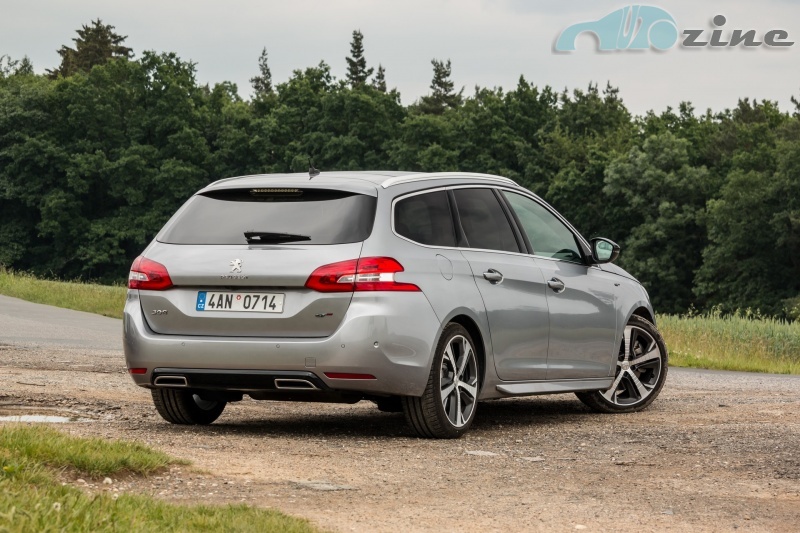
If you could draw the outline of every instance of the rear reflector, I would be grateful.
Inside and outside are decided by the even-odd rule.
[[[146,374],[147,370],[147,368],[129,368],[128,370],[130,374]]]
[[[420,291],[419,287],[413,284],[395,281],[395,273],[405,271],[401,264],[393,258],[383,257],[370,257],[357,260],[351,260],[325,265],[316,269],[309,277],[305,285],[308,288],[320,292],[386,291],[400,291],[405,292]]]
[[[165,290],[170,288],[174,285],[165,266],[143,256],[138,256],[131,267],[129,278],[128,288],[132,289],[151,290]]]
[[[370,374],[347,373],[329,372],[324,372],[325,376],[331,379],[342,379],[365,380],[374,380],[378,378]]]

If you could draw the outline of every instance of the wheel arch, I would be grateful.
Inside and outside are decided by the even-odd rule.
[[[656,323],[655,317],[653,312],[648,308],[643,306],[639,306],[631,312],[631,316],[638,316],[647,320],[655,325]],[[628,321],[630,318],[628,316]]]

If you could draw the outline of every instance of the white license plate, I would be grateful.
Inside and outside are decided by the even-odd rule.
[[[227,311],[273,313],[282,313],[284,302],[284,294],[266,293],[215,292],[205,291],[198,291],[196,306],[196,311]]]

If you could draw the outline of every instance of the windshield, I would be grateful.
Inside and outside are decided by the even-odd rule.
[[[243,244],[272,244],[287,242],[322,245],[358,242],[365,240],[371,232],[375,215],[376,197],[342,191],[315,189],[271,189],[232,189],[207,192],[193,196],[180,212],[169,221],[157,238],[159,242],[171,244],[197,244],[220,245]]]

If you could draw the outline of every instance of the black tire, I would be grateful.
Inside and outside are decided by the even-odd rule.
[[[227,402],[221,401],[212,401],[204,400],[194,391],[184,389],[160,388],[151,390],[154,405],[162,418],[173,424],[194,425],[207,425],[212,423],[222,414]]]
[[[635,315],[630,318],[620,348],[614,382],[611,388],[603,391],[576,392],[578,399],[595,412],[608,413],[628,413],[643,410],[655,400],[663,387],[667,376],[668,366],[668,352],[662,336],[654,324],[641,317]],[[626,338],[630,344],[630,354],[626,357],[625,352]],[[635,364],[638,359],[641,363]]]
[[[427,438],[458,438],[468,430],[474,420],[480,385],[480,370],[478,356],[473,340],[465,328],[458,324],[452,323],[445,327],[437,346],[428,381],[422,397],[402,397],[403,410],[408,424],[419,436]],[[447,392],[443,401],[443,391]]]

